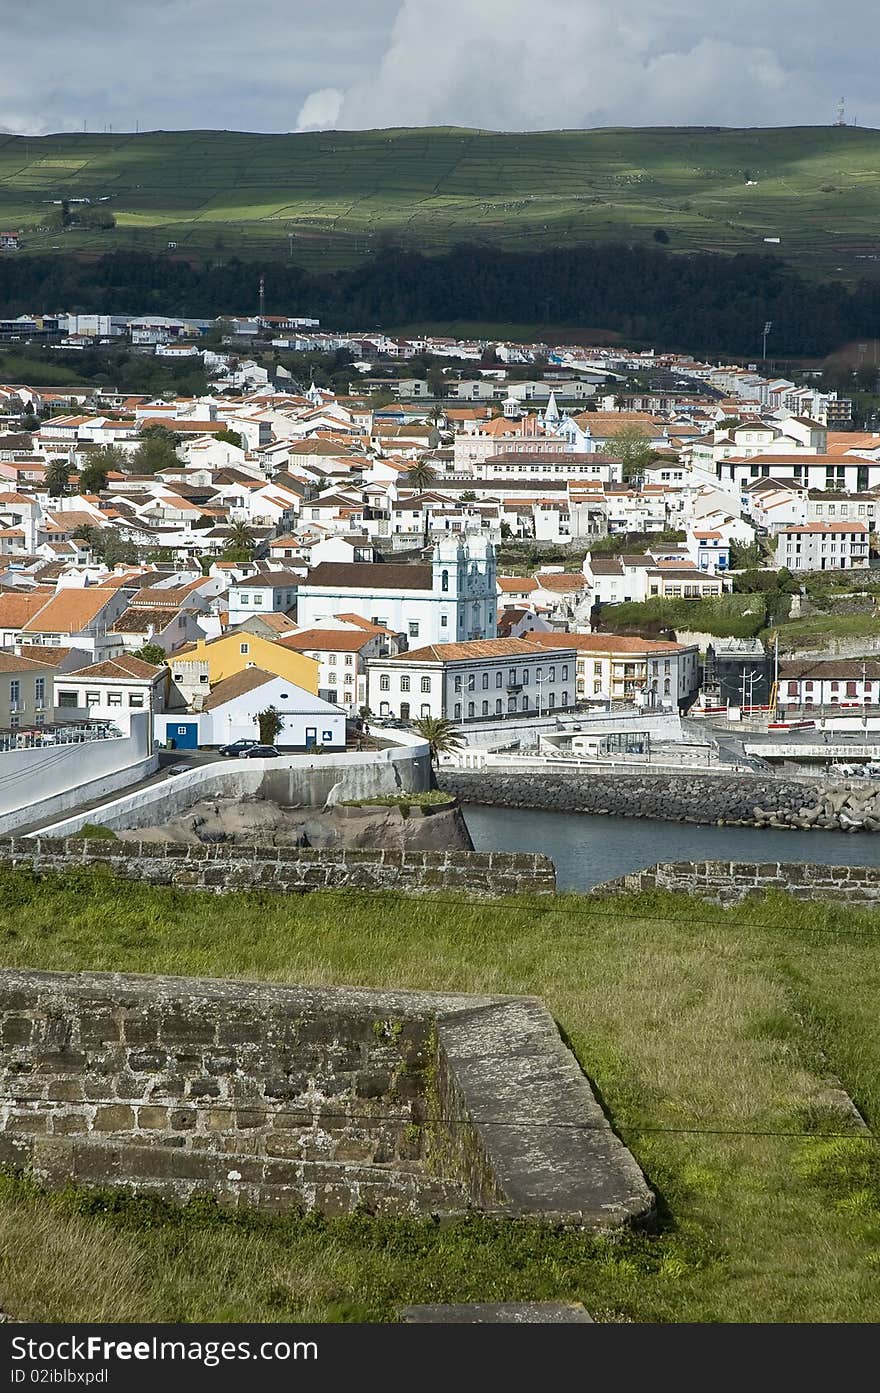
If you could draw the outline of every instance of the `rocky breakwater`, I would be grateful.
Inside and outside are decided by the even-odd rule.
[[[770,808],[757,804],[753,808],[754,825],[781,829],[785,828],[835,830],[850,832],[880,832],[880,786],[862,780],[850,783],[821,785],[813,789],[803,789],[799,806]]]
[[[747,774],[728,775],[708,774],[594,773],[580,769],[561,772],[536,773],[442,770],[438,773],[439,786],[465,804],[665,820],[703,825],[717,825],[880,832],[880,788],[861,781],[827,784]]]

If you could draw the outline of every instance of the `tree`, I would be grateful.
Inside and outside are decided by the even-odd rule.
[[[428,742],[431,760],[434,761],[441,754],[452,752],[462,747],[464,742],[458,734],[452,722],[442,717],[425,716],[415,719],[412,723],[412,730]]]
[[[460,503],[468,503],[475,502],[477,497],[476,493],[471,490],[466,490],[460,495],[459,500]]]
[[[274,745],[276,739],[284,726],[283,718],[274,705],[266,708],[257,714],[257,719],[259,728],[260,744]]]
[[[369,399],[371,407],[375,410],[395,403],[397,400],[393,392],[387,389],[379,388],[374,390],[370,394]]]
[[[610,438],[611,453],[621,460],[624,480],[628,480],[648,463],[654,456],[648,435],[641,426],[632,424],[621,426]]]
[[[428,370],[427,377],[427,384],[428,390],[433,397],[444,400],[448,393],[448,384],[443,370],[439,365],[435,365]]]
[[[126,463],[128,458],[125,452],[114,446],[106,446],[91,454],[79,474],[79,489],[82,494],[97,494],[106,487],[109,473],[121,469]]]
[[[134,473],[155,473],[161,470],[178,466],[181,462],[176,450],[181,438],[162,424],[145,428],[141,433],[141,442],[131,459],[131,465]]]
[[[227,556],[236,555],[231,559],[241,559],[248,560],[252,559],[254,547],[254,537],[247,523],[240,520],[232,524],[228,541],[224,549]]]
[[[132,565],[138,562],[137,550],[132,543],[122,539],[114,527],[95,527],[84,524],[72,535],[84,543],[96,559],[111,569],[118,565]]]
[[[238,448],[242,448],[243,444],[243,437],[239,432],[229,429],[224,429],[214,434],[214,439],[228,443]]]
[[[438,475],[436,468],[427,460],[420,460],[413,464],[405,476],[405,481],[408,486],[423,491],[436,482]]]
[[[60,497],[67,494],[70,476],[70,469],[67,463],[61,459],[54,459],[46,466],[45,477],[45,482],[48,493],[52,497]]]
[[[149,641],[131,655],[147,663],[157,666],[164,666],[167,662],[167,655],[160,645]]]

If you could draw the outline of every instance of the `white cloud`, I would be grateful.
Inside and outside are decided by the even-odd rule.
[[[307,97],[300,110],[295,128],[297,132],[324,130],[335,126],[342,107],[343,93],[335,88],[324,88],[313,92]]]
[[[589,126],[705,124],[738,125],[831,123],[843,73],[861,111],[862,124],[880,123],[880,107],[865,46],[853,51],[845,35],[872,32],[874,51],[880,32],[876,9],[864,0],[837,0],[834,33],[829,35],[825,0],[732,0],[725,6],[705,6],[705,0],[630,0],[625,8],[616,0],[545,0],[537,11],[531,0],[448,0],[402,0],[387,49],[376,69],[346,90],[338,123],[341,128],[445,124],[504,129],[540,129]]]

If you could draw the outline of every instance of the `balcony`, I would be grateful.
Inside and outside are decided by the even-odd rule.
[[[506,687],[507,694],[513,694],[521,692],[523,688],[523,683],[509,683]]]

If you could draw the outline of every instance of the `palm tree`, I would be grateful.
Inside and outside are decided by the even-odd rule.
[[[438,479],[438,471],[426,460],[415,462],[405,476],[405,481],[407,485],[422,491],[429,488]]]
[[[226,552],[242,553],[246,552],[248,557],[252,554],[254,545],[254,537],[247,523],[240,520],[232,524],[226,546]]]
[[[452,722],[442,717],[424,716],[412,721],[412,730],[428,742],[432,761],[436,760],[438,755],[452,752],[462,747],[464,742],[457,732]]]

